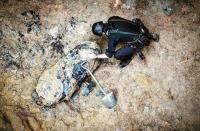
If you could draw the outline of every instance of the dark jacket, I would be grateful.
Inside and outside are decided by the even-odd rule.
[[[140,24],[132,22],[134,21],[127,20],[117,16],[113,16],[108,19],[108,21],[105,25],[104,29],[104,33],[105,33],[108,39],[108,47],[105,54],[110,58],[115,54],[115,50],[118,43],[119,42],[128,43],[132,43],[137,42],[137,41],[140,37],[142,35],[148,34],[148,29],[145,27],[140,25]]]

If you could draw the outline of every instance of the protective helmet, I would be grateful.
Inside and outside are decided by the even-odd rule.
[[[93,34],[100,36],[102,36],[103,32],[104,23],[101,21],[97,22],[92,25],[92,30]]]

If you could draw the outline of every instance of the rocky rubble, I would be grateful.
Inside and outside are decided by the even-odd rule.
[[[142,130],[146,131],[169,130],[191,130],[198,131],[200,120],[199,113],[200,103],[199,76],[200,68],[199,25],[200,21],[199,0],[164,1],[158,0],[136,0],[128,2],[137,7],[126,8],[126,6],[115,10],[111,9],[110,5],[114,0],[110,1],[104,0],[82,0],[52,1],[36,0],[32,1],[18,0],[1,0],[0,3],[0,108],[0,130],[6,130],[27,131],[31,130],[39,131],[92,130],[98,131],[107,130]],[[99,68],[95,71],[95,75],[100,82],[116,94],[117,100],[116,108],[108,109],[103,106],[99,98],[102,94],[98,90],[89,80],[85,82],[74,92],[69,100],[70,94],[67,89],[69,82],[62,74],[68,71],[61,68],[62,63],[66,63],[67,55],[72,50],[84,41],[96,41],[103,51],[106,49],[106,39],[93,36],[91,29],[91,25],[95,22],[100,20],[105,21],[110,17],[116,15],[129,19],[139,17],[151,31],[158,33],[161,40],[157,43],[151,43],[149,47],[144,49],[143,51],[147,59],[146,65],[135,56],[129,65],[125,68],[121,70],[115,66],[119,63],[114,59],[104,60]],[[59,93],[49,91],[48,93],[52,95],[50,98],[39,90],[40,85],[42,79],[56,85],[55,89],[59,89]],[[73,68],[66,68],[71,70],[80,70],[76,73],[85,72],[79,68],[79,64]],[[48,78],[44,78],[46,73],[53,73]],[[63,92],[67,95],[62,100]],[[54,70],[60,68],[58,72]],[[70,74],[69,78],[74,78]],[[55,93],[57,97],[52,97]]]

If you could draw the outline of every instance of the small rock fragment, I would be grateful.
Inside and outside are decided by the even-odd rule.
[[[168,16],[172,15],[173,11],[174,10],[170,7],[168,6],[164,8],[163,9],[164,14]]]
[[[36,101],[40,98],[39,97],[36,91],[34,90],[31,95],[32,96],[32,100],[35,101]]]
[[[32,30],[36,33],[39,33],[41,29],[41,24],[40,19],[39,12],[31,10],[27,10],[29,11],[25,11],[20,14],[25,17],[25,24],[27,27],[27,33],[31,32]]]
[[[0,40],[4,39],[3,38],[3,32],[4,31],[0,30]]]
[[[91,82],[89,83],[90,82],[86,82],[82,84],[81,87],[81,94],[84,96],[88,96],[92,89],[92,83]]]
[[[69,93],[68,92],[70,89],[70,81],[67,79],[66,78],[63,82],[63,92],[65,95]]]
[[[72,17],[71,16],[70,24],[73,29],[77,27],[76,26],[78,25],[78,20],[76,18]]]
[[[122,8],[129,9],[134,9],[136,7],[138,0],[124,0],[122,7]]]

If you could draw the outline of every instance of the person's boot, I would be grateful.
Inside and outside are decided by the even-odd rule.
[[[140,50],[138,53],[138,57],[139,56],[142,61],[143,59],[144,64],[147,65],[146,57],[144,55]]]
[[[159,35],[155,33],[150,33],[150,38],[155,41],[158,42],[159,40]]]
[[[145,58],[144,54],[140,51],[138,52],[138,56],[139,56],[141,60],[145,60]]]
[[[131,61],[131,59],[123,61],[121,61],[118,66],[119,68],[123,68],[128,65]]]

